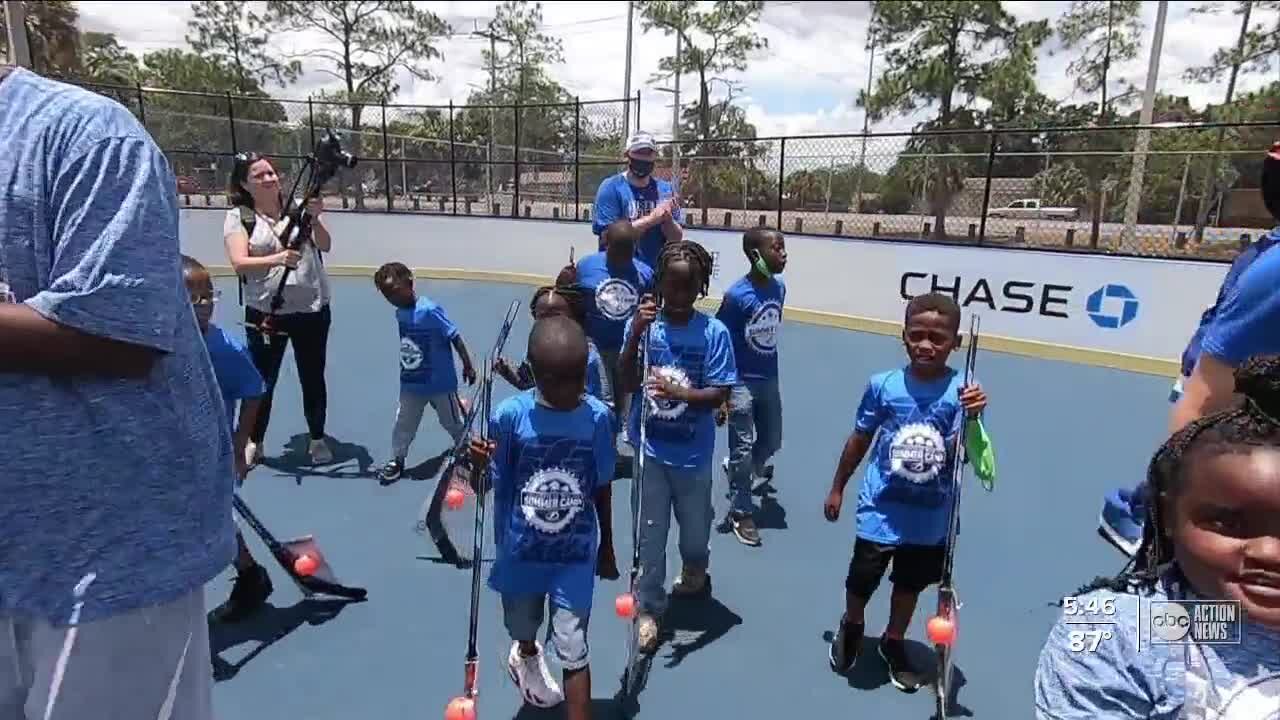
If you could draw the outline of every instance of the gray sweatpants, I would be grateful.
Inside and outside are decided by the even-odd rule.
[[[212,720],[212,670],[203,587],[175,602],[69,628],[56,628],[46,622],[19,617],[0,617],[0,720]]]
[[[456,393],[451,393],[429,396],[401,390],[396,419],[392,434],[392,445],[393,457],[402,459],[406,457],[410,446],[415,438],[427,405],[433,407],[442,426],[456,444],[464,430],[463,424],[465,419]]]

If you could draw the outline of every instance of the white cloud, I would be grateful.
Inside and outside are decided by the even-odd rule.
[[[734,77],[743,86],[739,99],[761,135],[861,131],[863,115],[853,102],[866,83],[868,55],[864,44],[869,10],[866,3],[771,1],[770,2],[756,31],[769,39],[769,48],[751,60],[749,70]],[[565,62],[552,70],[563,86],[584,100],[623,96],[627,10],[625,2],[548,2],[544,4],[545,29],[563,39]],[[456,34],[439,44],[445,60],[435,63],[437,83],[401,78],[400,103],[463,103],[473,87],[489,81],[480,56],[488,42],[470,35],[474,22],[491,18],[495,2],[420,2],[452,23]],[[1234,40],[1239,20],[1230,13],[1215,17],[1190,15],[1191,3],[1173,2],[1170,9],[1161,58],[1158,91],[1188,97],[1194,105],[1222,101],[1223,85],[1186,83],[1181,76],[1188,67],[1206,63],[1215,49]],[[190,8],[187,2],[94,2],[79,2],[83,29],[114,32],[129,49],[139,52],[183,45]],[[632,93],[641,92],[641,126],[663,135],[671,131],[671,94],[658,91],[650,81],[661,57],[674,51],[675,40],[657,31],[642,32],[637,17],[633,37]],[[1075,102],[1090,101],[1075,89],[1065,70],[1070,58],[1052,40],[1042,53],[1037,81],[1050,96]],[[1146,73],[1151,30],[1157,3],[1143,3],[1145,34],[1139,58],[1115,65],[1115,74],[1142,88]],[[1020,19],[1054,18],[1067,8],[1068,2],[1013,2],[1005,6]],[[278,92],[281,97],[301,97],[320,88],[333,87],[335,81],[310,64],[305,82]],[[305,36],[286,41],[301,48],[322,46],[324,37]],[[693,76],[683,78],[682,104],[697,97]],[[1258,88],[1270,78],[1242,78],[1240,92]],[[903,128],[915,120],[902,118],[881,123],[878,129]]]

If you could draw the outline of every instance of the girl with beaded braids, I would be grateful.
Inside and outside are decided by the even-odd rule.
[[[1059,720],[1106,718],[1213,718],[1224,720],[1274,718],[1280,716],[1280,356],[1254,356],[1235,372],[1235,392],[1244,397],[1227,409],[1196,419],[1175,432],[1153,457],[1147,477],[1152,494],[1139,550],[1132,564],[1116,578],[1098,578],[1062,602],[1067,607],[1042,649],[1035,682],[1037,718]],[[1163,617],[1165,601],[1225,600],[1238,602],[1242,613],[1236,644],[1207,644],[1192,637],[1164,644],[1160,634],[1152,634],[1152,612]],[[1085,613],[1113,624],[1080,624]]]

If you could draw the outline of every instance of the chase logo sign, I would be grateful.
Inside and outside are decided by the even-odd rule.
[[[1091,320],[1101,328],[1114,329],[1123,327],[1137,318],[1140,304],[1138,298],[1128,287],[1118,284],[1107,284],[1090,294],[1086,303],[1086,311]]]

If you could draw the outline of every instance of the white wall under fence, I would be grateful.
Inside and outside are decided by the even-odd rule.
[[[1219,263],[1100,256],[1023,250],[788,235],[789,266],[786,271],[789,319],[884,334],[900,333],[904,305],[908,297],[937,289],[955,295],[965,309],[982,314],[985,347],[993,350],[1165,375],[1176,374],[1177,360],[1204,307],[1214,299],[1227,267]],[[542,284],[567,262],[571,246],[578,259],[596,250],[596,239],[584,223],[335,212],[325,217],[334,236],[334,251],[325,258],[331,274],[370,276],[376,267],[391,260],[403,262],[424,277]],[[221,236],[225,210],[182,209],[182,241],[185,251],[216,270],[228,270]],[[686,235],[707,247],[718,260],[711,291],[716,298],[747,269],[739,231],[689,230]]]

